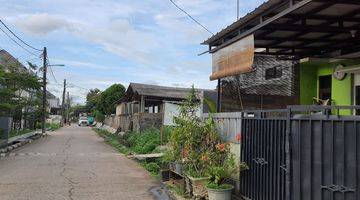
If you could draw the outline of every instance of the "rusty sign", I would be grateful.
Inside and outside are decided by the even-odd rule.
[[[217,51],[212,54],[212,75],[210,76],[210,80],[214,80],[243,73],[249,72],[252,70],[252,66],[254,61],[254,35],[249,35],[241,40],[221,49]]]

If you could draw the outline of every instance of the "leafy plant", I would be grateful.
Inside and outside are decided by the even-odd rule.
[[[104,122],[105,120],[105,115],[101,113],[101,112],[96,110],[94,113],[95,119],[97,122]]]
[[[209,183],[208,181],[207,187],[213,189],[227,189],[233,187],[230,185],[225,183],[231,178],[232,174],[233,174],[241,170],[247,169],[248,168],[246,164],[244,163],[240,163],[240,165],[237,165],[235,160],[234,158],[234,154],[230,153],[228,147],[224,146],[227,156],[226,154],[225,159],[224,159],[217,163],[213,163],[208,169],[207,173],[210,178]]]
[[[11,130],[9,134],[9,138],[22,135],[26,134],[32,131],[28,129],[23,129],[21,130]]]
[[[157,146],[159,146],[161,143],[160,130],[159,130],[155,128],[149,128],[142,132],[131,132],[127,133],[124,137],[124,143],[129,147],[130,147],[133,152],[141,154],[153,153]]]
[[[45,126],[48,130],[53,131],[60,129],[60,127],[61,127],[59,123],[46,123]]]
[[[141,163],[141,164],[145,169],[151,173],[151,175],[156,176],[159,174],[160,168],[159,164],[156,162],[145,162]]]
[[[209,109],[209,113],[216,113],[217,111],[217,107],[215,102],[208,98],[204,98],[204,102],[208,108]]]
[[[191,91],[185,101],[180,105],[180,113],[178,117],[174,117],[174,122],[176,126],[174,127],[170,137],[168,146],[170,147],[165,156],[168,162],[183,162],[185,165],[185,169],[187,174],[193,177],[202,177],[206,176],[206,172],[211,163],[221,158],[222,155],[216,153],[216,145],[220,143],[221,139],[216,129],[214,121],[210,118],[204,122],[197,114],[199,107],[199,102],[196,94],[196,90],[192,87]]]

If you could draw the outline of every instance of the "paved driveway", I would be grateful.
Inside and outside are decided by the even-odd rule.
[[[95,199],[102,200],[142,200],[153,199],[149,190],[158,184],[149,175],[149,174],[136,163],[119,154],[109,146],[88,127],[77,127],[73,126],[63,128],[59,131],[53,133],[49,136],[42,138],[15,151],[8,158],[0,158],[0,200],[74,200],[80,199],[89,200]]]

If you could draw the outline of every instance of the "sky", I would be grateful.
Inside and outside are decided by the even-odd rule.
[[[197,56],[209,47],[199,44],[211,36],[211,35],[195,23],[167,0],[10,0],[0,0],[0,17],[17,35],[36,48],[47,47],[50,64],[64,64],[65,67],[53,66],[52,70],[55,78],[48,72],[49,90],[60,98],[62,94],[62,83],[65,78],[70,85],[67,89],[75,103],[83,103],[88,89],[97,88],[103,90],[115,83],[120,83],[127,87],[130,82],[180,87],[190,87],[193,83],[196,88],[214,89],[217,81],[210,81],[209,77],[211,73],[211,55],[207,54],[201,56]],[[236,0],[176,0],[175,2],[210,30],[215,33],[226,27],[236,20]],[[40,58],[29,53],[18,46],[0,31],[0,48],[6,50],[23,63],[28,61],[42,66]],[[265,0],[240,0],[240,16],[244,15],[260,5]],[[36,54],[40,52],[31,51]]]

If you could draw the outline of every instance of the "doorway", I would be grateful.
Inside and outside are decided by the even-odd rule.
[[[360,105],[360,86],[355,86],[355,105]],[[356,115],[360,115],[360,110],[356,110]]]
[[[331,97],[332,79],[332,75],[328,75],[324,76],[319,76],[319,99],[324,100],[329,100],[329,101],[331,105]]]

